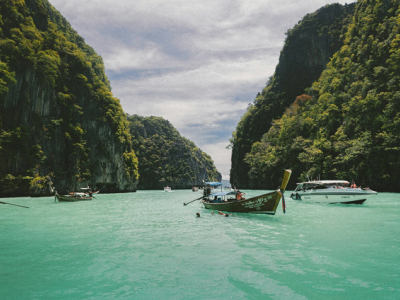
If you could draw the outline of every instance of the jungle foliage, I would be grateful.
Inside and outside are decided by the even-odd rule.
[[[70,186],[88,183],[92,178],[98,163],[93,159],[94,151],[93,122],[103,124],[113,132],[112,142],[116,144],[123,158],[126,175],[133,183],[138,179],[138,162],[131,145],[131,138],[126,117],[118,100],[112,96],[109,82],[105,74],[102,58],[75,32],[63,16],[45,0],[6,0],[0,2],[0,179],[5,179],[9,187],[10,178],[30,178],[45,177],[54,171],[55,181],[68,181]],[[20,185],[16,184],[14,191],[23,190]],[[105,153],[105,160],[110,154]]]
[[[334,4],[323,7],[314,13],[306,15],[296,26],[288,31],[285,43],[280,55],[279,61],[274,74],[268,81],[265,88],[256,97],[255,101],[248,108],[238,124],[235,132],[233,132],[231,140],[232,154],[231,183],[242,188],[266,188],[266,178],[260,177],[261,181],[249,180],[250,167],[245,160],[246,154],[250,152],[254,143],[260,140],[263,135],[268,131],[272,124],[273,120],[280,118],[286,109],[295,99],[299,95],[303,94],[306,88],[319,78],[333,54],[343,45],[344,34],[346,25],[350,22],[355,8],[355,4],[345,5]]]
[[[129,125],[134,149],[139,161],[140,179],[138,189],[161,189],[166,186],[174,188],[190,188],[193,186],[203,185],[203,180],[221,181],[221,175],[216,169],[210,156],[202,151],[191,141],[182,136],[168,121],[160,117],[143,117],[136,115],[128,116]]]
[[[298,96],[279,119],[274,120],[272,125],[259,141],[252,144],[251,152],[247,153],[245,161],[250,167],[249,175],[252,181],[266,180],[276,185],[277,172],[284,168],[293,168],[292,188],[295,181],[309,178],[340,179],[355,180],[359,185],[368,186],[376,190],[399,192],[400,168],[400,12],[399,1],[381,0],[359,0],[352,21],[347,28],[344,44],[339,51],[335,54],[318,80],[307,89],[306,94]]]

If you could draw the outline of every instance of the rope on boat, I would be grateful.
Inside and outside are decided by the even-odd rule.
[[[25,206],[9,203],[7,202],[0,201],[0,204],[6,204],[16,206],[26,208],[30,208]]]

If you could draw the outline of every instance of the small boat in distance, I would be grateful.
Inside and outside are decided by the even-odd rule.
[[[90,194],[91,193],[93,195],[95,195],[99,193],[99,189],[98,191],[92,191],[92,187],[91,189],[89,186],[85,188],[80,188],[85,192]]]
[[[297,183],[297,187],[290,197],[294,200],[296,200],[313,203],[324,203],[333,204],[337,203],[348,204],[363,204],[369,197],[377,195],[377,192],[368,188],[354,187],[350,187],[350,182],[343,180],[319,180],[317,181],[312,181],[300,183]]]
[[[64,202],[70,202],[81,201],[92,200],[93,196],[94,195],[99,193],[99,191],[92,192],[92,190],[89,186],[86,188],[80,188],[84,191],[82,192],[71,192],[67,195],[59,195],[56,190],[55,195],[55,200],[61,201]]]
[[[171,192],[171,188],[167,186],[168,187],[164,187],[164,192]]]
[[[57,200],[60,202],[70,202],[83,201],[92,200],[93,197],[86,193],[77,192],[75,193],[70,193],[67,195],[59,195],[56,191],[55,194],[55,200]]]
[[[285,213],[285,205],[283,195],[291,174],[291,170],[285,170],[284,176],[282,182],[280,189],[276,191],[245,199],[245,194],[239,191],[229,191],[210,194],[205,194],[201,202],[202,202],[205,208],[214,210],[230,212],[235,212],[259,214],[267,214],[274,215],[281,198],[283,199],[282,204],[283,209]]]

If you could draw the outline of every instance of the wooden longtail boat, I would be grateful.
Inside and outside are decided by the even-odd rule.
[[[283,180],[279,190],[247,199],[244,198],[244,193],[233,191],[214,193],[204,197],[201,202],[203,203],[205,208],[214,210],[230,212],[252,213],[257,214],[267,214],[274,215],[285,190],[291,174],[291,170],[285,170]],[[285,212],[285,204],[282,203],[284,212]]]
[[[59,195],[56,191],[55,196],[56,200],[57,200],[60,202],[68,202],[83,201],[92,200],[93,197],[83,193],[72,193],[68,195]]]

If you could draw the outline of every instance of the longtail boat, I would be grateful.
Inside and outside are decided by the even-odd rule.
[[[88,194],[84,193],[71,193],[67,195],[59,195],[56,191],[55,193],[55,199],[59,201],[60,202],[70,202],[81,201],[92,200],[93,197]]]
[[[285,205],[283,196],[288,182],[291,175],[291,170],[285,170],[281,186],[277,191],[272,192],[253,197],[246,199],[245,194],[239,191],[233,191],[221,192],[205,195],[201,201],[206,209],[230,212],[250,213],[257,214],[267,214],[274,215],[282,197],[282,205],[284,213],[285,211]]]

